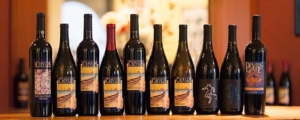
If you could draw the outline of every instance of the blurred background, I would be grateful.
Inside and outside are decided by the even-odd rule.
[[[261,1],[257,0],[175,0],[74,0],[0,0],[0,35],[1,40],[0,49],[0,82],[0,107],[1,105],[0,113],[5,113],[15,111],[13,108],[13,80],[15,76],[19,71],[19,58],[25,58],[25,72],[28,76],[29,70],[29,47],[35,39],[36,27],[36,12],[44,12],[46,15],[46,37],[53,49],[53,61],[58,51],[59,43],[59,23],[69,23],[69,28],[70,44],[71,50],[75,53],[78,44],[83,38],[83,14],[88,13],[93,14],[93,36],[99,47],[101,60],[105,51],[106,41],[106,32],[105,27],[107,23],[116,23],[116,35],[118,53],[122,57],[124,44],[129,40],[129,15],[133,13],[139,14],[140,38],[145,45],[148,59],[151,52],[153,40],[153,24],[162,24],[163,28],[163,42],[164,48],[169,64],[172,64],[177,50],[178,40],[179,24],[188,24],[188,36],[189,50],[195,65],[196,66],[202,48],[203,34],[203,24],[212,24],[213,31],[213,48],[220,68],[227,48],[228,34],[228,24],[237,24],[237,43],[240,56],[243,62],[245,45],[251,40],[251,36],[252,14],[261,14],[261,25],[262,41],[266,44],[268,51],[268,57],[273,60],[275,78],[277,85],[282,71],[281,62],[283,58],[288,58],[290,65],[290,72],[292,88],[292,105],[300,105],[300,97],[295,95],[300,89],[295,86],[300,83],[299,79],[300,65],[298,52],[297,48],[300,44],[300,38],[295,35],[295,0],[265,0]]]

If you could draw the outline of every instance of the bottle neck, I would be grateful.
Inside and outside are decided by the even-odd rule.
[[[253,16],[253,20],[252,31],[252,40],[261,40],[260,29],[261,25],[260,27],[260,16]]]
[[[43,16],[38,16],[37,18],[36,33],[36,38],[41,38],[45,38],[45,17]],[[38,40],[40,39],[36,39]]]
[[[162,44],[162,31],[161,26],[154,26],[154,38],[153,47],[153,51],[155,49],[159,49],[163,47]]]
[[[285,58],[282,63],[283,74],[284,73],[288,73],[288,62]]]
[[[268,63],[267,73],[271,74],[273,70],[273,67],[271,62],[269,60]]]
[[[24,59],[20,59],[20,67],[19,65],[20,69],[20,73],[24,73],[25,72],[24,65]]]
[[[188,50],[187,35],[187,28],[180,28],[179,31],[179,50]]]
[[[209,25],[205,26],[204,27],[204,37],[203,46],[203,50],[212,50],[212,30],[211,26],[207,26]]]
[[[83,34],[84,38],[82,39],[87,40],[92,40],[93,39],[92,36],[92,18],[90,17],[85,17],[84,20],[84,34],[83,32],[84,36]]]
[[[138,17],[131,17],[130,22],[130,36],[131,40],[136,40],[137,39],[138,41],[139,35],[139,26]]]
[[[107,26],[107,39],[106,50],[111,51],[115,50],[116,49],[115,34],[115,28],[108,28]]]
[[[69,49],[69,33],[68,35],[69,31],[68,33],[68,28],[61,28],[60,33],[60,49],[61,47]]]
[[[229,28],[228,41],[228,46],[227,50],[228,52],[232,52],[237,51],[236,35],[236,28]]]

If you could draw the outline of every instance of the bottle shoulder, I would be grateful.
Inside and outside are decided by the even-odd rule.
[[[252,52],[255,48],[256,51],[267,52],[267,49],[265,45],[262,41],[258,40],[251,40],[247,45],[245,49],[246,53],[247,51]]]
[[[119,54],[115,51],[106,51],[102,60],[101,67],[101,68],[104,67],[110,66],[114,66],[115,68],[122,69],[122,66],[120,58],[118,55]]]
[[[32,43],[30,47],[30,50],[37,49],[37,48],[42,49],[48,49],[52,50],[52,48],[49,42],[47,41],[45,41],[47,40],[43,38],[39,38],[34,41]]]
[[[144,44],[139,40],[129,40],[125,45],[124,49],[126,50],[127,49],[133,49],[131,48],[137,49],[141,49],[145,50]]]
[[[77,50],[82,49],[94,49],[99,50],[99,48],[96,42],[92,39],[88,40],[82,40],[79,45],[78,44]]]

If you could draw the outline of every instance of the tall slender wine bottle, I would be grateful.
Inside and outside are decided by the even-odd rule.
[[[100,70],[100,79],[99,77],[100,83],[100,111],[101,115],[122,115],[124,111],[123,90],[123,68],[118,54],[116,49],[115,32],[115,24],[108,24],[106,25],[107,35],[107,39],[106,50],[102,62]]]
[[[279,96],[278,94],[278,101],[279,105],[291,105],[291,87],[290,78],[288,70],[288,63],[287,59],[283,59],[282,64],[282,68],[283,70],[281,75],[279,87],[278,92]]]
[[[52,81],[53,87],[52,91],[53,95],[53,114],[56,116],[72,116],[76,115],[77,102],[76,89],[76,68],[75,63],[72,56],[69,45],[68,24],[60,24],[60,44],[59,49],[54,65],[52,77]]]
[[[215,57],[214,54],[212,46],[212,27],[210,24],[206,24],[202,27],[204,27],[204,38],[203,47],[196,70],[196,77],[195,86],[197,86],[195,89],[195,107],[197,114],[217,114],[219,109],[218,108],[218,90],[219,74],[219,70],[217,62]]]
[[[237,26],[235,25],[229,25],[228,27],[229,31],[228,38],[228,44],[227,51],[224,58],[221,69],[220,76],[219,95],[220,97],[219,102],[220,110],[222,114],[241,114],[243,110],[243,87],[244,75],[242,63],[238,53],[236,37],[236,30]]]
[[[15,76],[14,85],[14,107],[18,108],[22,108],[26,109],[28,105],[29,95],[29,85],[26,73],[25,74],[24,62],[24,58],[22,58],[20,59],[19,68],[19,73]]]
[[[244,84],[245,96],[245,114],[250,115],[263,115],[265,111],[265,96],[266,82],[267,76],[266,67],[267,53],[267,49],[265,45],[262,42],[260,38],[261,34],[260,33],[260,16],[258,15],[254,15],[252,19],[253,19],[252,30],[252,39],[250,43],[246,46],[245,53],[245,64],[244,68],[245,72],[245,80]]]
[[[163,47],[162,40],[162,28],[161,24],[155,24],[154,27],[154,40],[153,47],[150,59],[149,60],[146,73],[146,78],[147,108],[147,113],[150,114],[169,114],[170,111],[169,106],[170,102],[169,97],[169,88],[170,72],[167,59],[166,58]]]
[[[125,72],[124,77],[125,86],[124,84],[125,96],[125,113],[128,114],[145,114],[145,106],[146,102],[145,97],[145,85],[146,59],[145,54],[146,56],[146,51],[144,46],[142,42],[140,41],[139,36],[138,14],[131,14],[130,17],[130,39],[126,44],[124,48],[124,74]]]
[[[177,51],[175,59],[172,68],[171,78],[170,85],[170,98],[171,110],[173,114],[193,114],[194,112],[194,87],[195,71],[192,59],[191,58],[188,48],[187,35],[187,25],[183,24],[179,25],[179,42]]]
[[[77,68],[76,71],[76,85],[78,100],[77,98],[78,108],[77,110],[79,115],[97,115],[98,113],[98,83],[99,55],[99,49],[96,43],[93,39],[92,32],[92,14],[84,14],[84,22],[83,39],[82,41],[77,48],[76,55]]]
[[[30,47],[29,51],[29,55],[30,79],[30,112],[31,116],[36,117],[40,117],[51,116],[52,112],[52,103],[51,88],[52,90],[51,81],[52,57],[52,48],[50,44],[46,41],[45,34],[45,14],[43,13],[37,13],[36,39],[32,44]]]
[[[266,105],[275,105],[276,103],[276,88],[275,79],[273,73],[273,67],[272,62],[269,58],[267,65],[268,66],[267,71],[267,77],[266,92]]]

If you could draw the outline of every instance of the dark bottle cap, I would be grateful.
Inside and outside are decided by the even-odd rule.
[[[260,25],[261,17],[258,15],[253,15],[252,20],[253,20],[252,31],[252,39],[255,40],[260,40]]]
[[[65,23],[61,23],[63,24],[60,24],[60,28],[68,28],[69,26],[69,25]]]
[[[138,14],[131,14],[130,17],[130,30],[133,31],[139,31],[139,27],[138,18],[139,17]]]
[[[40,12],[41,13],[38,13],[36,14],[37,20],[36,30],[37,34],[36,32],[37,37],[36,35],[37,38],[42,37],[46,37],[44,36],[45,34],[45,14]]]
[[[107,41],[106,50],[111,50],[109,51],[114,50],[116,49],[115,36],[115,24],[108,24],[106,25],[107,33]]]
[[[212,25],[208,24],[206,24],[203,26],[204,30],[204,41],[211,42],[212,40]]]
[[[60,41],[69,41],[69,37],[68,32],[69,25],[65,23],[61,23],[63,24],[60,24]]]
[[[92,31],[92,14],[84,14],[84,31]]]
[[[187,43],[187,25],[185,24],[180,24],[179,27],[179,41],[186,41]]]
[[[162,25],[160,24],[154,24],[153,29],[154,27],[154,41],[161,41],[162,39]]]
[[[232,24],[228,26],[229,33],[228,40],[232,42],[236,42],[236,30],[237,26]]]

